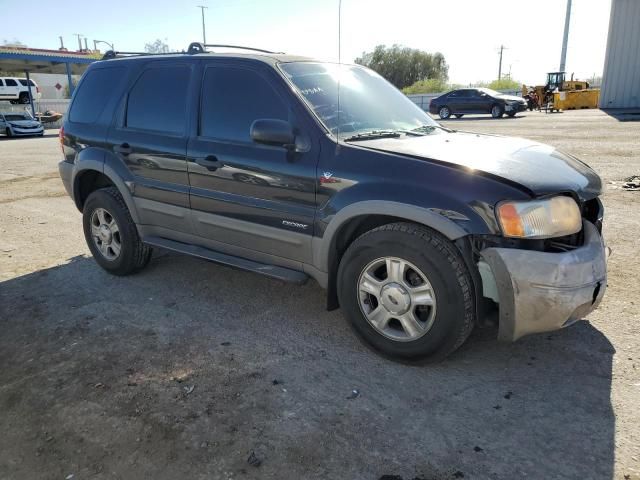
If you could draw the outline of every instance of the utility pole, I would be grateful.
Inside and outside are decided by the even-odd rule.
[[[499,55],[499,62],[498,79],[499,81],[502,77],[502,66],[503,54],[503,50],[507,48],[502,45],[500,46]]]
[[[206,44],[206,38],[205,21],[204,10],[207,9],[208,9],[208,7],[200,5],[198,5],[197,8],[200,8],[202,13],[202,28],[203,40],[203,44]]]
[[[82,44],[81,37],[84,35],[75,33],[72,35],[74,35],[77,37],[78,43],[78,47],[79,45],[78,51],[82,51]]]
[[[572,0],[567,0],[567,3],[565,19],[564,31],[562,47],[559,71],[565,71],[566,65],[566,57],[568,40],[569,32],[570,20],[572,4]]]

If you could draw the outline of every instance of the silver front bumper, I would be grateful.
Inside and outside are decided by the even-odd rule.
[[[492,289],[489,283],[494,280],[499,303],[499,328],[498,339],[504,341],[514,341],[527,334],[556,330],[569,325],[581,319],[597,307],[603,296],[606,288],[606,265],[608,249],[604,245],[603,240],[595,226],[585,221],[583,226],[585,238],[584,245],[572,251],[559,253],[552,253],[506,248],[487,248],[481,252],[482,259],[490,267],[490,271],[480,268],[485,292]]]

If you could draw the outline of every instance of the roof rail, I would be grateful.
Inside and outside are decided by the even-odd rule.
[[[184,51],[180,52],[163,52],[159,53],[141,52],[131,52],[117,51],[109,50],[104,53],[102,60],[114,59],[115,58],[127,56],[143,56],[164,55],[168,55],[172,53],[184,53]]]
[[[206,47],[215,48],[229,48],[245,50],[254,51],[262,53],[273,54],[282,54],[285,52],[276,52],[263,49],[256,48],[243,46],[223,44],[203,44],[198,42],[194,42],[189,45],[189,47],[186,53],[191,54],[207,53]]]

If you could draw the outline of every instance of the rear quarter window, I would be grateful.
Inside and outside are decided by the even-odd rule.
[[[110,67],[91,70],[84,76],[75,93],[74,98],[69,115],[69,121],[76,123],[94,123],[103,111],[106,105],[113,97],[116,93],[117,87],[125,74],[126,69],[123,67]]]

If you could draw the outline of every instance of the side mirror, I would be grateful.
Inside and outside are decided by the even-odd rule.
[[[257,119],[252,124],[250,128],[250,136],[254,142],[271,145],[288,147],[294,145],[295,141],[295,137],[292,126],[289,122],[277,119]]]

